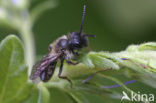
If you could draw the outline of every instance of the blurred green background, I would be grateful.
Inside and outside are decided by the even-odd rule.
[[[101,51],[101,50],[106,51],[119,51],[124,49],[130,44],[136,44],[148,41],[155,41],[156,35],[156,1],[152,0],[116,0],[118,1],[110,0],[87,0],[87,6],[85,23],[83,31],[90,34],[94,34],[98,37],[95,39],[90,39],[90,46],[92,50]],[[33,30],[36,42],[37,50],[36,50],[38,55],[44,55],[48,50],[48,45],[56,39],[62,35],[71,32],[75,31],[79,31],[81,20],[83,4],[83,0],[56,0],[58,5],[54,8],[48,10],[41,15],[35,23],[33,27]],[[13,29],[6,27],[2,25],[0,28],[0,40],[2,40],[6,35],[11,34],[17,33]],[[29,10],[39,4],[43,2],[42,0],[32,0]]]

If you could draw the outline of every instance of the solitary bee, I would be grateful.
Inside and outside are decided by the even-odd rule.
[[[51,78],[55,70],[56,65],[58,60],[62,61],[61,62],[61,63],[58,75],[59,78],[65,79],[67,80],[72,84],[71,80],[66,76],[61,76],[63,65],[64,61],[66,60],[67,63],[74,65],[78,64],[73,62],[70,60],[74,58],[73,57],[79,56],[79,55],[78,51],[82,49],[80,48],[87,47],[89,43],[88,41],[88,37],[95,37],[95,35],[88,34],[82,33],[82,32],[84,21],[86,9],[86,5],[84,5],[83,8],[83,13],[81,22],[80,31],[78,32],[73,32],[67,35],[62,35],[64,36],[60,37],[51,44],[50,43],[49,49],[49,53],[45,56],[37,63],[34,66],[31,74],[30,79],[34,81],[36,79],[39,77],[41,81],[46,82]]]

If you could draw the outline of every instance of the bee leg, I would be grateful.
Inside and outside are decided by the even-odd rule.
[[[64,59],[62,59],[61,62],[60,69],[59,70],[58,77],[62,79],[66,79],[71,85],[71,89],[72,87],[72,81],[66,76],[61,76],[63,65]]]
[[[84,83],[85,83],[90,80],[97,74],[108,70],[112,70],[112,68],[108,68],[108,69],[101,70],[94,73],[89,76],[87,77],[89,78],[87,78],[81,82]]]
[[[77,62],[73,62],[69,60],[66,60],[67,63],[73,65],[77,65],[79,63]]]

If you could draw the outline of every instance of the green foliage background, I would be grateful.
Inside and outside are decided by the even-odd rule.
[[[97,38],[91,40],[91,46],[93,50],[118,51],[123,50],[130,44],[138,44],[144,42],[151,41],[155,41],[156,36],[155,35],[156,29],[155,31],[156,21],[155,19],[156,15],[156,10],[155,1],[140,0],[136,1],[130,0],[125,0],[127,1],[121,0],[115,1],[111,0],[107,1],[103,0],[87,0],[87,10],[84,29],[84,32],[97,35]],[[55,0],[57,2],[51,5],[57,5],[52,8],[45,11],[45,12],[36,18],[38,18],[33,26],[33,30],[36,42],[37,50],[37,54],[44,55],[48,50],[47,48],[50,43],[58,37],[69,32],[78,31],[80,27],[81,16],[82,14],[83,0]],[[6,35],[12,33],[18,34],[11,29],[5,28],[1,26],[1,35],[0,37],[1,41]],[[31,10],[39,4],[43,4],[43,0],[31,0],[29,9]],[[46,7],[42,7],[42,9]]]
[[[70,66],[65,64],[63,75],[67,75],[72,79],[74,86],[72,89],[67,81],[61,80],[57,77],[57,70],[51,81],[47,83],[41,83],[37,85],[34,84],[27,78],[35,59],[40,58],[48,52],[48,45],[58,37],[69,32],[78,31],[79,29],[82,13],[83,1],[79,0],[44,0],[46,1],[36,0],[29,1],[21,0],[23,2],[18,2],[19,0],[0,0],[0,38],[1,42],[0,47],[0,103],[63,103],[61,102],[70,103],[120,103],[123,89],[129,94],[131,91],[145,93],[149,94],[152,93],[156,95],[155,89],[156,87],[156,60],[155,53],[156,43],[154,42],[142,43],[149,41],[155,41],[155,28],[156,24],[155,20],[156,12],[156,6],[155,1],[137,0],[139,1],[125,0],[121,0],[115,1],[111,0],[107,1],[96,0],[87,0],[87,10],[84,29],[84,32],[91,34],[95,34],[98,38],[90,40],[90,46],[93,50],[87,54],[83,54],[83,56],[78,59],[81,63],[76,66]],[[96,76],[86,83],[81,82],[90,75],[100,70],[104,70],[112,67],[112,71],[106,71],[96,75]],[[116,84],[121,84],[120,88],[106,89],[102,88],[102,86],[109,85],[114,85]],[[126,86],[122,83],[126,81],[133,80],[137,80],[137,82]],[[139,45],[131,45],[127,48],[128,44],[141,44]],[[127,60],[123,60],[120,58],[128,58]],[[18,34],[14,35],[6,36],[9,34]],[[129,101],[122,101],[125,103],[129,103]],[[101,51],[99,52],[93,52],[94,51]],[[35,45],[34,43],[35,38]],[[120,51],[122,52],[115,52]]]

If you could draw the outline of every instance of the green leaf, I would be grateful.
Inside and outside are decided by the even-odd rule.
[[[32,85],[33,84],[28,83],[27,80],[27,67],[24,60],[24,50],[21,42],[16,36],[12,35],[10,35],[3,40],[0,45],[0,103],[9,103],[13,101],[16,103],[20,103],[22,101],[31,93]]]
[[[40,88],[39,91],[40,89],[39,94],[39,98],[38,99],[39,103],[49,103],[50,101],[50,94],[46,87],[45,87],[41,85],[40,84]]]
[[[115,63],[111,60],[99,55],[100,54],[92,52],[88,54],[88,55],[92,61],[94,65],[98,68],[102,68],[105,69],[106,67],[106,69],[110,68],[115,69],[119,69],[119,68],[118,64]]]
[[[130,95],[131,92],[138,93],[138,91],[144,92],[143,90],[148,88],[148,91],[155,91],[156,71],[155,72],[156,63],[155,65],[156,58],[154,54],[156,54],[156,52],[154,49],[148,48],[140,50],[139,49],[143,44],[139,45],[132,45],[130,46],[124,51],[112,53],[106,52],[91,52],[82,56],[79,60],[80,64],[76,65],[71,65],[65,64],[63,69],[63,73],[60,75],[67,76],[72,80],[73,85],[72,89],[70,86],[72,85],[66,80],[65,80],[58,78],[58,73],[59,69],[57,66],[55,72],[52,78],[49,82],[45,83],[41,83],[37,86],[39,86],[39,94],[38,103],[45,103],[58,102],[63,103],[61,102],[68,103],[96,103],[94,102],[101,103],[109,103],[107,102],[113,103],[120,102],[121,100],[122,91],[125,91]],[[137,80],[137,83],[134,84],[130,86],[128,86],[123,83],[130,80]],[[117,88],[104,88],[107,87],[111,86],[114,85],[119,85],[119,87]],[[140,88],[140,83],[142,86],[141,91]],[[29,101],[33,99],[28,98],[28,102]],[[125,101],[123,102],[130,103],[129,101]],[[35,99],[38,95],[36,93]],[[144,101],[144,103],[150,103],[145,101]],[[155,94],[156,94],[155,92],[151,92]],[[111,68],[113,69],[108,69]]]
[[[34,88],[31,92],[31,94],[21,103],[37,103],[38,101],[39,95],[39,91],[35,86]]]
[[[50,93],[50,102],[48,103],[53,103],[51,102],[56,103],[76,103],[76,101],[66,92],[58,88],[48,88],[48,89]]]
[[[139,45],[138,50],[142,51],[143,50],[156,50],[156,43],[154,42],[149,42],[147,43],[146,43]]]

